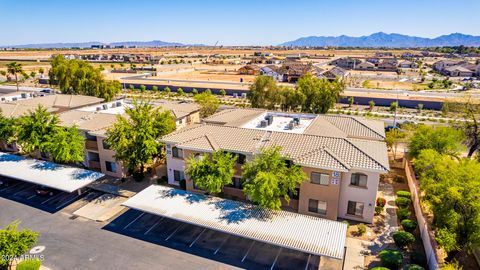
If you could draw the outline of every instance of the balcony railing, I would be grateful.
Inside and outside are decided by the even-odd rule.
[[[87,140],[85,142],[85,147],[87,150],[91,150],[98,151],[98,145],[97,141]]]

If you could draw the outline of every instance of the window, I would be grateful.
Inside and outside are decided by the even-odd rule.
[[[311,175],[311,183],[315,184],[324,185],[328,185],[329,183],[329,175],[327,174],[320,173],[316,172],[312,172]]]
[[[178,158],[183,158],[183,150],[176,147],[172,147],[172,153],[173,157]]]
[[[309,202],[308,211],[313,213],[317,213],[322,215],[326,215],[327,208],[327,204],[325,201],[321,201],[312,199],[309,199]]]
[[[353,173],[351,176],[351,185],[362,187],[366,187],[367,185],[367,175],[360,173]]]
[[[243,187],[242,183],[241,178],[237,177],[233,177],[232,180],[232,184],[228,186],[230,186],[237,189],[242,189]]]
[[[347,214],[352,215],[358,216],[362,216],[363,215],[364,203],[356,202],[352,201],[348,201],[348,203]]]
[[[243,154],[238,154],[237,157],[237,163],[240,164],[244,164],[246,160],[246,156]]]
[[[180,180],[185,180],[185,176],[183,171],[174,170],[174,181],[177,182],[182,181]]]
[[[110,172],[116,172],[117,170],[117,164],[115,162],[105,161],[106,170]]]
[[[295,188],[295,193],[291,191],[289,191],[288,195],[290,198],[291,199],[295,200],[299,200],[300,194],[300,190],[299,188]]]

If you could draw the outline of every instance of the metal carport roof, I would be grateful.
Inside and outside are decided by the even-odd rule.
[[[346,224],[339,222],[286,211],[273,211],[246,203],[219,198],[196,194],[182,190],[156,185],[151,185],[122,204],[128,207],[134,209],[215,230],[238,236],[311,254],[339,259],[343,259],[347,228]]]
[[[0,152],[0,175],[11,178],[57,189],[68,192],[72,192],[88,185],[98,179],[102,178],[104,174],[97,172],[70,166],[62,165],[56,163],[28,158],[12,154]]]

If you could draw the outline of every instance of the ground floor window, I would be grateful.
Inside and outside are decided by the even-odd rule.
[[[313,213],[317,213],[322,215],[326,215],[327,207],[327,203],[324,201],[309,199],[309,204],[308,211]]]
[[[226,186],[229,187],[238,189],[242,189],[243,187],[242,183],[241,178],[237,177],[232,177],[232,183]]]
[[[363,216],[364,204],[365,203],[350,201],[348,201],[348,203],[347,214],[352,215],[359,216]]]
[[[178,182],[182,180],[185,180],[185,176],[183,171],[175,170],[174,171],[174,181]]]
[[[117,171],[117,164],[115,162],[105,161],[106,170],[109,172],[113,172],[116,173]]]

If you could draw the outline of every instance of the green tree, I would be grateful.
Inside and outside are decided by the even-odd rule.
[[[215,113],[219,107],[220,106],[220,102],[218,98],[214,95],[210,93],[206,92],[201,92],[203,93],[198,94],[193,97],[194,101],[199,105],[200,109],[200,116],[203,118],[207,117]]]
[[[44,70],[43,68],[39,68],[38,73],[43,75],[45,71]]]
[[[184,92],[182,88],[178,88],[177,91],[177,95],[179,96],[183,96],[184,94]]]
[[[146,90],[146,86],[144,85],[140,85],[140,89],[141,93],[144,93]]]
[[[398,107],[398,102],[393,102],[391,103],[389,108],[390,112],[394,112],[397,111]]]
[[[71,127],[57,127],[53,134],[49,134],[48,137],[45,148],[50,153],[52,158],[55,162],[64,163],[68,163],[79,162],[84,160],[84,154],[85,138],[81,136],[76,126]]]
[[[305,101],[302,106],[302,111],[310,113],[320,113],[324,114],[335,105],[335,103],[339,101],[341,93],[344,91],[345,85],[342,81],[336,80],[332,82],[326,79],[319,79],[310,74],[307,74],[299,79],[297,83],[297,89],[305,95]]]
[[[254,157],[255,158],[242,166],[243,172],[243,191],[253,202],[263,207],[278,210],[281,206],[281,198],[285,199],[288,203],[290,200],[290,194],[296,194],[295,188],[303,182],[307,180],[307,176],[298,165],[287,166],[287,159],[281,155],[281,150],[279,147],[263,148],[260,153]]]
[[[301,107],[305,101],[306,97],[305,96],[302,92],[297,89],[296,89],[289,87],[281,86],[283,87],[279,87],[281,96],[281,102],[280,106],[283,111],[298,111]]]
[[[413,135],[410,141],[409,147],[410,153],[413,157],[417,157],[423,149],[432,149],[436,151],[441,154],[447,154],[453,156],[457,156],[463,148],[462,142],[464,139],[464,135],[462,131],[457,129],[452,128],[443,126],[437,126],[435,127],[424,125],[418,127],[417,131]]]
[[[253,108],[259,108],[274,109],[276,105],[280,103],[281,98],[279,89],[276,82],[272,77],[268,76],[258,76],[250,87],[249,92],[248,90],[247,96]]]
[[[37,241],[38,233],[27,229],[22,230],[18,230],[19,221],[13,221],[4,229],[0,230],[0,266],[5,266],[9,268],[11,264],[14,259],[19,257],[27,252]]]
[[[387,130],[385,140],[388,148],[392,151],[394,160],[396,157],[396,155],[399,142],[400,144],[406,137],[406,133],[401,131],[397,129],[392,129],[388,131]]]
[[[22,64],[15,62],[11,62],[6,65],[8,73],[15,76],[15,80],[16,84],[17,92],[19,91],[18,74],[20,73],[20,74],[24,73],[23,69]]]
[[[352,96],[351,95],[348,99],[348,104],[350,108],[354,103],[354,97]]]
[[[17,141],[21,146],[22,151],[28,153],[32,153],[36,150],[43,152],[48,152],[48,145],[47,143],[51,134],[54,134],[58,126],[59,120],[57,115],[53,115],[48,112],[47,109],[39,105],[34,111],[29,111],[29,113],[19,119]]]
[[[224,89],[220,89],[219,91],[219,95],[224,96],[226,95],[226,91]]]
[[[5,117],[0,108],[0,141],[2,141],[6,143],[8,143],[12,142],[15,138],[16,131],[15,120],[12,118]]]
[[[31,78],[35,78],[36,74],[36,72],[35,71],[31,71],[30,76]]]
[[[151,102],[143,100],[134,100],[132,108],[127,108],[125,111],[128,117],[118,116],[117,120],[113,126],[107,130],[107,134],[106,143],[116,152],[115,159],[122,161],[130,173],[134,173],[137,179],[143,178],[145,165],[152,161],[154,157],[158,156],[162,144],[158,142],[158,138],[175,130],[175,119],[170,111],[162,111],[161,108],[154,108]]]
[[[156,85],[152,86],[152,91],[157,92],[158,92],[158,88],[159,90],[158,86],[154,86]]]
[[[64,59],[63,55],[59,55],[54,57],[51,63],[51,68],[49,72],[50,83],[58,85],[62,93],[67,94],[79,94],[99,97],[107,100],[108,101],[121,91],[121,84],[117,81],[107,81],[99,68],[96,68],[87,62],[75,59],[69,60]]]
[[[172,90],[168,87],[165,87],[164,89],[164,93],[168,95],[170,95],[171,91]]]
[[[224,185],[232,184],[232,178],[235,172],[234,165],[237,157],[232,154],[219,150],[201,157],[192,156],[187,162],[186,174],[194,181],[196,186],[204,190],[209,193],[217,193],[221,192]]]
[[[369,104],[369,110],[370,112],[373,111],[373,110],[375,106],[375,102],[372,100],[370,100],[368,104]]]
[[[194,88],[192,91],[193,96],[194,95],[198,94],[198,90]]]

